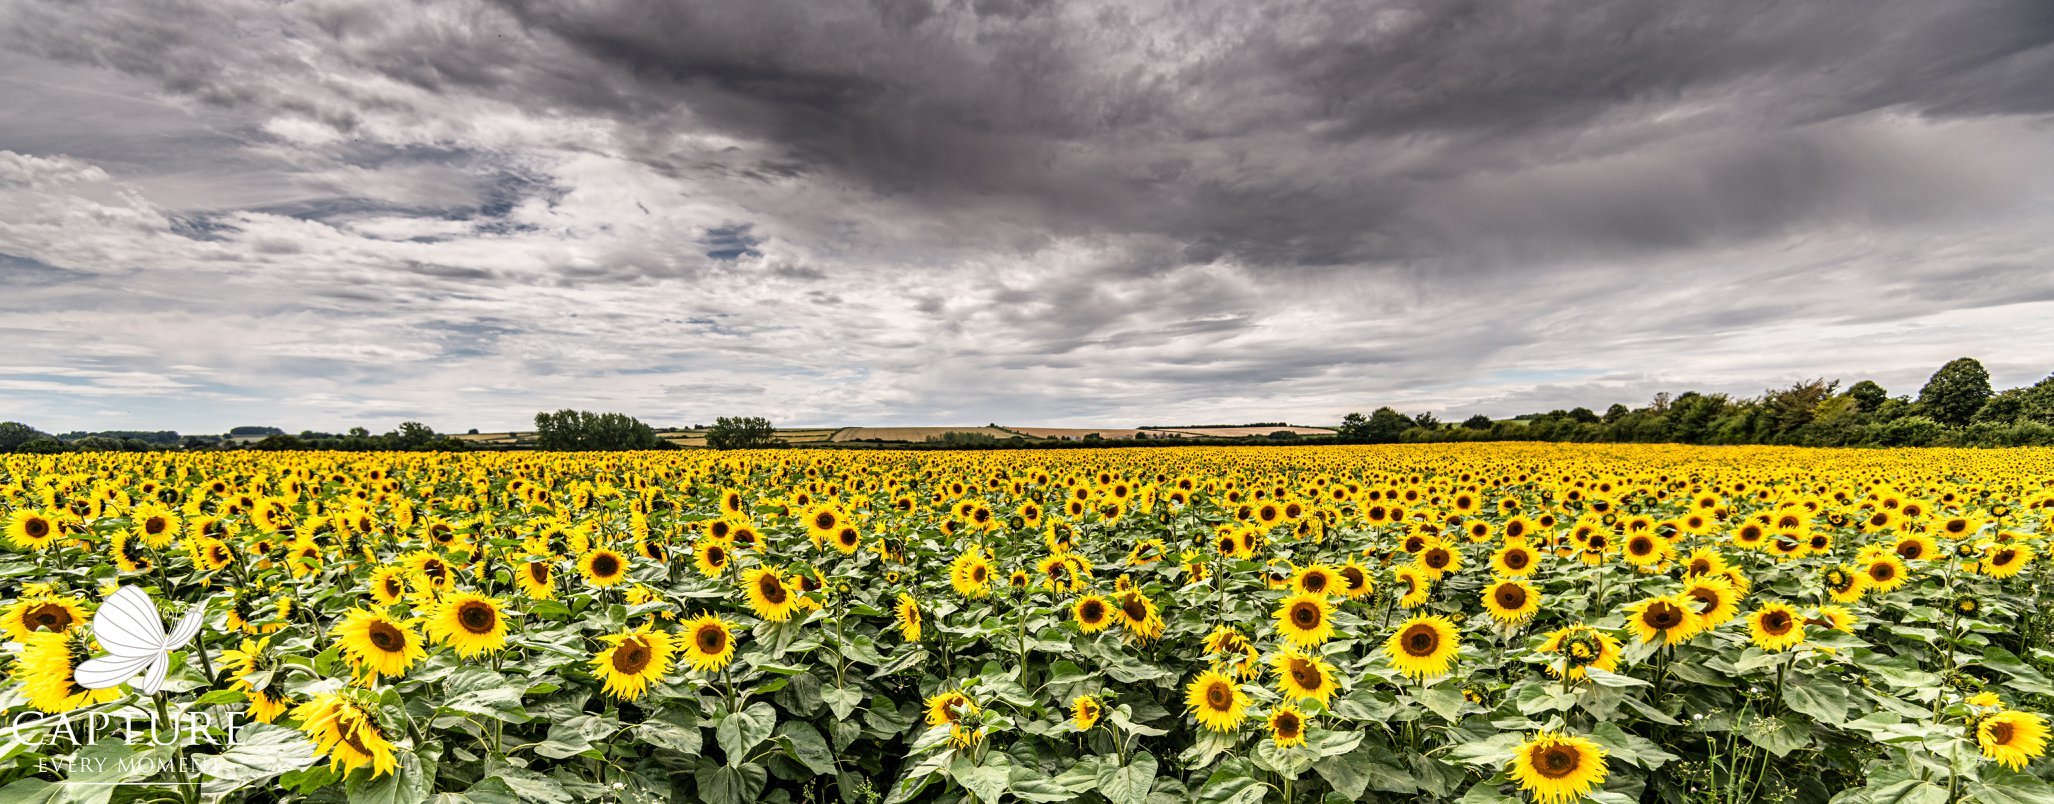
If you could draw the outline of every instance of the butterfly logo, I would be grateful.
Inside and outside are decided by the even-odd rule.
[[[138,587],[123,586],[103,602],[92,622],[93,636],[108,655],[83,661],[75,670],[75,679],[80,686],[89,689],[107,689],[142,677],[133,687],[144,695],[155,695],[166,680],[171,652],[182,648],[198,634],[205,608],[204,601],[179,620],[168,634],[158,608],[150,596]]]

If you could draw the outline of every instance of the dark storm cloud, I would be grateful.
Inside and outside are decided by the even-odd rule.
[[[354,416],[436,413],[503,428],[572,399],[709,419],[716,403],[816,424],[1333,418],[1368,401],[1496,413],[1625,399],[1696,384],[1736,394],[1836,370],[1910,382],[1928,363],[1987,346],[1992,367],[2037,378],[2054,334],[2032,311],[2054,299],[2049,198],[2054,196],[2054,5],[2041,0],[1771,2],[1178,0],[1089,4],[1003,0],[761,0],[693,3],[349,0],[0,0],[0,104],[29,111],[0,126],[0,272],[22,291],[0,302],[0,324],[28,358],[186,387],[263,389],[334,430]],[[32,408],[73,415],[72,396]]]

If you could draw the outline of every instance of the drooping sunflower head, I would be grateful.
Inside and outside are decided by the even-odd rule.
[[[774,569],[765,567],[757,567],[743,572],[741,577],[744,593],[751,608],[760,618],[775,622],[782,622],[789,619],[796,608],[798,596],[781,574]]]
[[[380,612],[364,609],[354,609],[345,614],[341,623],[336,626],[335,633],[341,643],[341,649],[360,675],[371,681],[384,677],[398,677],[404,675],[413,664],[426,656],[421,637],[406,626]]]
[[[1096,696],[1090,695],[1080,695],[1073,699],[1071,708],[1072,722],[1078,732],[1088,731],[1096,725],[1103,715],[1103,706]]]
[[[14,641],[25,642],[32,633],[63,633],[85,624],[88,618],[83,607],[83,602],[75,597],[46,591],[25,596],[9,605],[0,615],[0,624]]]
[[[907,642],[919,642],[922,635],[922,617],[918,602],[911,594],[901,593],[898,597],[894,610],[895,618],[900,628],[902,639]]]
[[[317,754],[329,756],[332,769],[340,768],[344,775],[368,766],[373,777],[393,773],[398,764],[393,745],[385,736],[385,732],[374,713],[376,708],[358,702],[345,693],[328,693],[317,696],[293,709],[293,716],[302,722],[301,729],[315,742]]]
[[[930,726],[952,725],[957,724],[978,713],[981,709],[972,698],[960,690],[948,690],[929,697],[926,701],[926,724]]]
[[[1590,739],[1545,731],[1517,746],[1512,760],[1511,777],[1540,804],[1567,804],[1581,799],[1604,781],[1607,775],[1605,749]]]

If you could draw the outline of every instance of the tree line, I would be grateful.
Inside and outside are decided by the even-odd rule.
[[[1601,413],[1586,407],[1527,414],[1502,422],[1478,414],[1458,424],[1440,423],[1431,413],[1409,416],[1385,406],[1366,416],[1354,412],[1343,419],[1339,439],[1346,442],[1375,443],[1525,440],[1535,441],[1836,446],[1965,446],[1984,447],[2054,445],[2054,374],[2031,385],[1995,392],[1983,364],[1965,356],[1938,368],[1916,395],[1893,395],[1872,380],[1862,380],[1842,389],[1838,380],[1810,379],[1748,399],[1713,393],[1659,394],[1637,409],[1614,403]]]

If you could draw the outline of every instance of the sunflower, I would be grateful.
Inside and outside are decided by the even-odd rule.
[[[660,680],[669,670],[677,648],[671,635],[667,632],[644,628],[633,631],[607,635],[600,637],[607,645],[590,660],[594,675],[603,682],[603,690],[618,699],[632,701],[644,694],[652,683]]]
[[[732,660],[735,652],[734,625],[719,617],[709,613],[703,613],[698,617],[685,621],[681,632],[683,636],[683,654],[687,663],[696,671],[715,671],[726,667]]]
[[[2008,578],[2018,575],[2023,568],[2033,560],[2035,553],[2031,545],[2012,541],[2011,543],[1991,544],[1987,547],[1983,556],[1975,565],[1976,571],[1984,575],[1995,578]]]
[[[10,542],[19,548],[26,550],[40,550],[47,547],[56,540],[60,533],[57,521],[53,515],[32,508],[14,511],[9,518],[6,534]]]
[[[1784,603],[1772,601],[1761,606],[1749,616],[1749,628],[1753,643],[1764,650],[1772,652],[1786,650],[1803,642],[1805,637],[1803,620],[1794,608]]]
[[[2014,710],[2005,710],[1980,719],[1973,730],[1983,756],[2014,770],[2022,770],[2029,760],[2042,756],[2045,752],[2049,729],[2044,718],[2040,715]]]
[[[1452,668],[1459,651],[1459,633],[1453,622],[1444,617],[1436,615],[1419,615],[1402,622],[1398,629],[1386,642],[1384,646],[1392,667],[1404,675],[1421,679],[1446,673]]]
[[[1121,623],[1129,637],[1143,641],[1153,640],[1161,635],[1166,627],[1156,603],[1147,595],[1137,590],[1129,589],[1118,594],[1117,608],[1121,615]]]
[[[1506,577],[1525,577],[1537,569],[1539,554],[1522,540],[1516,541],[1509,541],[1492,555],[1491,566],[1496,574]]]
[[[61,632],[36,632],[27,637],[14,671],[16,679],[22,683],[30,705],[43,712],[61,713],[118,699],[123,696],[118,686],[99,690],[90,690],[78,685],[74,673],[79,665],[93,656],[91,639],[83,628]]]
[[[1332,638],[1333,634],[1331,605],[1323,594],[1301,593],[1284,598],[1273,613],[1279,631],[1294,645],[1300,648],[1308,648],[1322,644]]]
[[[1704,629],[1703,619],[1696,610],[1696,601],[1692,598],[1679,594],[1675,595],[1646,598],[1627,605],[1624,609],[1628,615],[1627,623],[1629,630],[1643,642],[1661,640],[1663,644],[1672,646],[1688,640]]]
[[[1112,619],[1115,609],[1106,598],[1096,594],[1084,596],[1078,599],[1072,608],[1073,616],[1082,632],[1088,634],[1104,630],[1112,624]]]
[[[1561,663],[1550,662],[1546,667],[1547,673],[1556,678],[1566,677],[1570,681],[1581,680],[1587,676],[1586,668],[1593,668],[1608,672],[1615,671],[1623,655],[1622,643],[1611,635],[1579,623],[1562,628],[1550,633],[1539,649],[1541,653],[1562,656]]]
[[[1622,551],[1623,558],[1629,565],[1644,569],[1651,568],[1672,557],[1673,550],[1667,541],[1649,532],[1636,532],[1626,538]]]
[[[1326,706],[1338,688],[1333,667],[1316,656],[1309,655],[1287,648],[1274,658],[1273,663],[1279,690],[1288,702],[1311,698]]]
[[[1907,569],[1902,560],[1892,552],[1873,556],[1862,569],[1862,574],[1866,576],[1866,586],[1873,588],[1880,593],[1887,593],[1902,587],[1907,581]]]
[[[0,625],[13,640],[27,643],[31,634],[39,632],[62,633],[86,623],[87,617],[82,602],[76,597],[45,591],[26,596],[9,605],[0,615]]]
[[[1402,591],[1397,603],[1402,607],[1408,609],[1416,608],[1428,602],[1431,592],[1431,579],[1422,571],[1411,565],[1401,565],[1393,571],[1395,585]]]
[[[1857,619],[1853,612],[1846,607],[1831,604],[1818,606],[1819,618],[1808,620],[1806,624],[1820,625],[1830,629],[1853,634]]]
[[[589,550],[579,559],[578,568],[590,586],[601,589],[617,585],[626,578],[628,567],[628,560],[618,552],[604,548]]]
[[[139,507],[131,513],[132,526],[130,533],[155,550],[168,547],[177,535],[181,525],[175,512],[159,504],[150,503]]]
[[[543,556],[536,556],[515,565],[514,573],[516,585],[531,600],[552,600],[556,599],[555,566],[554,560]]]
[[[256,640],[243,639],[238,648],[222,651],[222,658],[228,670],[232,688],[243,693],[248,703],[250,716],[258,721],[268,723],[273,722],[289,708],[283,696],[275,696],[262,688],[271,686],[272,679],[267,678],[253,684],[249,677],[277,670],[278,665],[269,650],[270,637]]]
[[[922,634],[922,615],[917,601],[911,594],[901,593],[897,599],[895,614],[902,638],[906,642],[919,642]]]
[[[774,569],[758,567],[743,572],[741,579],[750,608],[761,618],[775,622],[787,621],[797,606],[797,595],[785,579]]]
[[[720,576],[729,564],[731,557],[729,542],[721,539],[708,537],[697,540],[693,546],[694,563],[697,570],[703,577],[712,578]]]
[[[845,522],[845,518],[841,511],[832,506],[824,505],[815,508],[804,516],[809,537],[816,544],[832,539]]]
[[[1250,702],[1249,696],[1224,675],[1214,670],[1208,670],[1197,676],[1186,688],[1186,703],[1204,729],[1227,734],[1234,731],[1245,718]]]
[[[335,627],[334,634],[341,642],[342,652],[366,682],[374,682],[381,677],[401,677],[415,663],[426,656],[421,637],[402,624],[377,611],[354,609],[345,613],[342,622]]]
[[[1096,696],[1088,695],[1081,695],[1074,698],[1071,706],[1072,722],[1078,732],[1088,731],[1096,725],[1103,715],[1103,706]]]
[[[505,646],[507,629],[500,601],[474,592],[459,592],[444,599],[430,609],[424,627],[429,638],[448,645],[462,658],[471,658],[481,654],[498,651]]]
[[[1435,543],[1422,550],[1415,559],[1415,566],[1431,580],[1437,580],[1445,575],[1459,570],[1462,565],[1461,554],[1442,544]]]
[[[1835,603],[1851,603],[1859,601],[1866,591],[1867,576],[1846,565],[1836,565],[1826,568],[1821,574],[1821,581],[1824,589]]]
[[[1294,706],[1286,704],[1273,709],[1267,720],[1267,724],[1274,744],[1281,748],[1306,744],[1306,715]]]
[[[1736,592],[1731,582],[1721,576],[1692,576],[1686,582],[1681,594],[1692,599],[1697,613],[1702,619],[1707,629],[1732,620],[1738,613],[1738,603],[1740,595]]]
[[[1532,618],[1538,612],[1540,599],[1538,592],[1529,584],[1524,581],[1513,579],[1504,579],[1487,586],[1482,593],[1482,603],[1492,618],[1502,625],[1509,626],[1521,624]]]
[[[925,704],[926,712],[925,723],[929,726],[955,725],[981,711],[975,701],[962,691],[951,690],[939,693],[926,699]]]
[[[973,546],[950,561],[949,574],[951,586],[958,595],[970,599],[981,599],[989,596],[991,592],[992,566],[980,547]]]
[[[859,530],[851,525],[843,525],[832,534],[829,541],[837,551],[845,555],[852,555],[858,551],[863,543]]]
[[[1250,644],[1246,636],[1234,626],[1222,624],[1214,627],[1203,642],[1206,652],[1210,654],[1227,654],[1243,652]]]
[[[1351,557],[1346,563],[1336,571],[1343,583],[1340,592],[1345,598],[1356,599],[1371,594],[1374,590],[1374,585],[1370,577],[1369,571]]]
[[[293,716],[301,721],[301,730],[314,740],[317,754],[329,756],[331,770],[341,768],[345,775],[360,768],[371,767],[373,777],[392,773],[398,766],[393,745],[386,737],[371,710],[340,693],[327,693],[316,697],[293,709]]]
[[[1315,563],[1301,568],[1294,579],[1295,588],[1301,593],[1324,594],[1335,591],[1340,584],[1335,569],[1327,565]]]
[[[1589,739],[1553,732],[1541,732],[1519,745],[1513,753],[1511,777],[1540,804],[1567,804],[1581,799],[1604,781],[1607,775],[1606,760],[1607,750]]]

